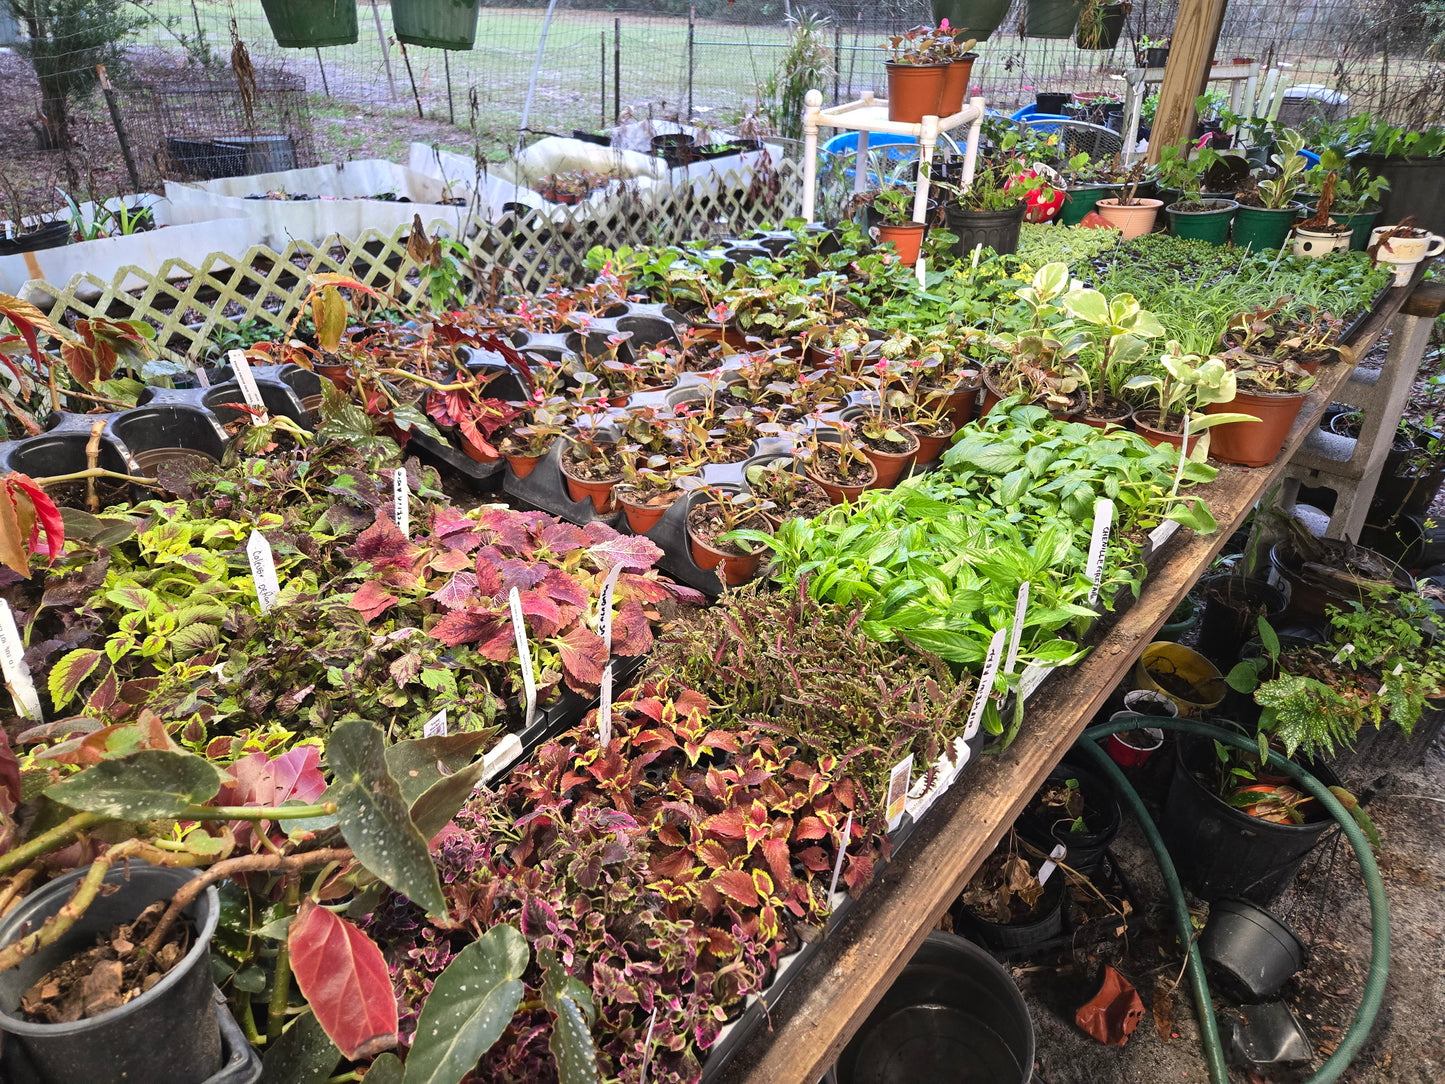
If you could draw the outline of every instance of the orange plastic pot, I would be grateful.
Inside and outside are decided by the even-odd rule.
[[[576,478],[569,473],[564,466],[562,471],[567,487],[570,499],[577,503],[590,499],[597,514],[604,515],[612,513],[616,508],[613,494],[614,488],[620,477],[599,481],[594,481]]]
[[[916,435],[905,428],[898,430],[910,439],[911,445],[907,451],[897,453],[878,451],[865,444],[861,446],[863,452],[875,469],[877,476],[869,488],[880,489],[893,487],[908,469],[917,457],[920,443]]]
[[[503,457],[510,467],[515,477],[520,480],[526,478],[531,474],[542,457],[541,455],[531,456],[527,455],[503,453]]]
[[[1150,232],[1153,228],[1159,208],[1163,206],[1163,201],[1158,199],[1136,199],[1131,205],[1121,205],[1118,199],[1099,199],[1095,209],[1111,226],[1120,229],[1122,239],[1129,239]]]
[[[926,228],[925,224],[915,223],[908,223],[901,225],[882,225],[878,227],[880,243],[892,243],[897,251],[900,261],[909,267],[917,263]]]
[[[944,450],[951,442],[957,427],[951,423],[948,432],[942,435],[926,435],[911,427],[909,431],[915,436],[919,444],[915,457],[915,462],[922,464],[931,463],[938,459]]]
[[[1273,462],[1278,455],[1308,393],[1256,393],[1237,391],[1234,401],[1223,404],[1209,404],[1205,413],[1243,413],[1259,418],[1258,422],[1232,422],[1215,426],[1211,431],[1210,455],[1225,462],[1253,467],[1265,466]]]
[[[697,537],[689,529],[688,536],[693,560],[702,569],[716,572],[727,586],[736,586],[746,583],[755,576],[761,559],[761,552],[739,555],[717,549]]]
[[[909,65],[911,64],[886,63],[888,94],[888,120],[905,123],[920,123],[925,115],[940,115],[946,72],[949,65]]]
[[[856,501],[863,491],[876,485],[877,469],[875,465],[874,469],[874,480],[856,485],[840,485],[820,477],[810,468],[805,470],[807,477],[823,489],[833,504],[838,504],[848,501]]]
[[[1134,430],[1156,445],[1167,444],[1178,450],[1184,451],[1184,442],[1182,433],[1169,432],[1157,427],[1158,410],[1136,410],[1132,416]],[[1198,438],[1197,434],[1191,433],[1189,446],[1191,451]]]
[[[662,505],[638,503],[630,500],[630,493],[619,493],[616,498],[623,510],[630,529],[636,534],[644,534],[656,525],[671,506],[671,502]]]
[[[966,97],[971,73],[977,54],[970,53],[950,62],[945,72],[942,96],[939,107],[941,117],[948,117],[961,111]]]

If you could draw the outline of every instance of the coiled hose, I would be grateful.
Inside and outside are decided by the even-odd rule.
[[[1080,746],[1104,772],[1134,814],[1159,865],[1170,899],[1181,943],[1188,946],[1187,966],[1201,1028],[1201,1038],[1213,1084],[1228,1084],[1228,1074],[1200,954],[1194,941],[1188,907],[1179,878],[1155,823],[1123,773],[1097,742],[1116,732],[1151,727],[1202,737],[1257,753],[1259,743],[1232,731],[1194,720],[1138,716],[1092,726],[1085,731]],[[1389,916],[1383,883],[1369,843],[1349,812],[1324,784],[1295,764],[1270,751],[1268,765],[1291,778],[1323,806],[1340,825],[1359,862],[1368,893],[1372,928],[1370,966],[1359,1009],[1337,1048],[1307,1084],[1330,1084],[1340,1078],[1366,1042],[1384,997],[1389,965]]]

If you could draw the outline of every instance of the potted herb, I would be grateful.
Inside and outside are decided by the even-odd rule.
[[[637,454],[622,459],[622,476],[614,491],[617,502],[622,506],[629,526],[635,534],[642,534],[652,529],[683,492],[678,481],[696,473],[697,465],[689,463],[674,463],[667,455],[655,454],[644,457]]]
[[[1275,168],[1275,174],[1270,178],[1258,181],[1253,188],[1236,194],[1236,199],[1239,205],[1234,218],[1234,242],[1236,246],[1267,252],[1277,251],[1283,246],[1297,217],[1304,207],[1293,199],[1303,185],[1308,162],[1301,153],[1305,144],[1303,135],[1296,129],[1285,129],[1277,135],[1278,150],[1269,157]]]
[[[836,324],[815,324],[802,334],[802,340],[805,344],[805,360],[813,369],[834,368],[841,372],[855,375],[862,372],[864,366],[876,360],[882,343],[883,333],[869,329],[862,320],[846,320]]]
[[[1123,33],[1126,18],[1133,8],[1130,3],[1106,3],[1101,0],[1085,0],[1079,14],[1074,36],[1075,43],[1079,48],[1096,50],[1113,49],[1118,43]]]
[[[864,454],[874,466],[877,476],[871,488],[887,488],[895,484],[911,465],[919,449],[919,440],[894,412],[892,406],[906,398],[906,393],[889,385],[896,380],[887,358],[882,358],[876,365],[876,383],[868,381],[866,374],[856,379],[857,386],[866,393],[869,401],[852,419]]]
[[[1330,171],[1320,182],[1315,201],[1308,211],[1295,225],[1292,252],[1296,257],[1319,258],[1336,251],[1352,248],[1354,232],[1349,221],[1339,221],[1332,216],[1335,200],[1335,188],[1339,178],[1337,173]],[[1378,212],[1368,217],[1371,226]]]
[[[879,46],[888,54],[885,64],[887,73],[888,119],[895,122],[919,124],[925,115],[939,116],[946,75],[950,60],[948,51],[955,43],[951,32],[920,26],[891,37]]]
[[[1047,852],[1058,842],[1068,847],[1062,862],[1070,869],[1086,877],[1095,877],[1103,868],[1105,853],[1120,829],[1122,821],[1121,810],[1108,783],[1095,773],[1066,760],[1052,770],[1020,816],[1016,828],[1032,843]]]
[[[1125,385],[1126,390],[1155,390],[1157,407],[1135,409],[1133,416],[1135,428],[1154,444],[1167,443],[1189,456],[1196,451],[1194,438],[1211,427],[1236,422],[1254,421],[1253,416],[1235,413],[1206,415],[1201,411],[1211,404],[1233,401],[1236,390],[1236,377],[1225,361],[1217,357],[1203,359],[1198,355],[1185,353],[1176,340],[1170,340],[1159,359],[1160,371],[1134,376]]]
[[[1162,38],[1153,38],[1148,35],[1140,35],[1135,46],[1136,63],[1148,68],[1158,69],[1164,67],[1167,62],[1170,46],[1170,38],[1166,36]]]
[[[726,586],[739,586],[756,576],[762,552],[756,543],[735,533],[746,530],[770,533],[771,526],[765,514],[771,506],[758,496],[714,486],[700,488],[689,500],[686,527],[693,560],[701,568],[715,572]]]
[[[1081,151],[1068,159],[1063,171],[1068,181],[1065,191],[1065,203],[1060,212],[1059,223],[1066,226],[1078,225],[1095,207],[1100,199],[1116,195],[1122,190],[1127,171],[1121,169],[1118,155],[1099,161],[1092,160],[1087,152]],[[1142,172],[1144,167],[1142,163],[1137,167]]]
[[[1180,191],[1179,199],[1165,207],[1170,221],[1170,230],[1175,236],[1202,240],[1218,245],[1225,244],[1238,203],[1231,199],[1205,197],[1204,191],[1207,174],[1220,160],[1220,154],[1210,146],[1202,146],[1189,153],[1174,147],[1166,147],[1161,153],[1158,182],[1161,188]]]
[[[1315,141],[1316,146],[1332,147],[1348,158],[1351,167],[1366,170],[1370,175],[1385,178],[1387,189],[1381,196],[1382,219],[1387,222],[1399,222],[1410,216],[1425,230],[1437,233],[1445,232],[1445,151],[1445,127],[1436,126],[1420,129],[1399,126],[1365,113],[1338,124],[1324,127]]]
[[[539,407],[531,411],[526,425],[514,426],[502,438],[498,445],[499,453],[507,462],[515,477],[521,479],[528,477],[564,430],[565,413],[544,407]]]
[[[877,228],[879,242],[885,244],[891,243],[897,251],[900,262],[911,267],[917,263],[927,227],[925,223],[917,222],[913,219],[915,199],[914,192],[903,186],[887,186],[880,189],[874,194],[871,205],[880,220]]]
[[[1246,356],[1231,359],[1236,384],[1233,398],[1213,401],[1205,408],[1209,416],[1221,416],[1228,407],[1253,419],[1217,423],[1211,438],[1211,454],[1225,462],[1255,467],[1268,465],[1276,458],[1316,378],[1292,361],[1264,362]]]
[[[989,345],[1000,356],[983,369],[984,394],[980,412],[987,415],[1001,400],[1017,395],[1026,403],[1039,403],[1057,415],[1069,416],[1083,405],[1082,374],[1075,359],[1089,342],[1087,334],[1074,328],[1063,307],[1062,299],[1071,281],[1067,263],[1055,262],[1038,269],[1029,285],[1017,291],[1018,305],[1027,315],[1027,322],[1019,320],[1017,330],[1001,331],[990,338]]]

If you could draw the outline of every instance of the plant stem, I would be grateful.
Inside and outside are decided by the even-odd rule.
[[[87,465],[86,476],[87,510],[93,514],[98,513],[100,509],[94,472],[98,469],[98,462],[101,434],[105,424],[103,419],[98,419],[92,423],[89,439],[85,448]],[[52,383],[51,390],[54,409],[59,410],[59,403],[55,396],[52,367]]]
[[[248,1043],[254,1046],[265,1044],[266,1039],[257,1031],[252,1008],[252,1002],[249,995],[242,990],[236,1004],[236,1015]]]
[[[196,805],[189,807],[177,820],[248,820],[252,821],[294,819],[333,815],[338,811],[335,803],[328,802],[311,805],[272,807],[227,806],[217,807]]]
[[[0,917],[4,916],[18,901],[23,890],[39,873],[33,866],[20,871],[0,893]]]
[[[280,1037],[285,1023],[289,1000],[291,981],[291,969],[289,959],[289,943],[283,941],[277,954],[271,1001],[268,1008],[267,1025],[267,1039],[273,1041]],[[293,914],[299,905],[300,894],[298,873],[292,872],[286,875],[283,904]]]
[[[96,468],[40,479],[35,479],[35,483],[43,487],[75,481],[102,478],[128,482],[139,485],[153,486],[157,484],[157,479],[132,476],[103,469]]]
[[[68,843],[85,830],[106,820],[104,815],[92,813],[79,813],[46,832],[17,847],[0,857],[0,875],[28,864],[51,850]]]
[[[385,368],[378,371],[382,374],[394,376],[423,385],[432,390],[443,392],[473,390],[473,386],[468,383],[464,383],[443,385],[416,374],[403,370],[391,368]]]

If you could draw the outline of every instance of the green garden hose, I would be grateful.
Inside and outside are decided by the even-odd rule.
[[[1096,742],[1113,733],[1148,726],[1207,738],[1248,751],[1257,751],[1259,743],[1238,733],[1194,720],[1136,716],[1091,727],[1083,734],[1082,748],[1104,771],[1136,817],[1160,867],[1170,897],[1181,940],[1189,945],[1188,968],[1201,1026],[1201,1036],[1213,1084],[1228,1084],[1228,1076],[1201,959],[1192,938],[1192,927],[1181,884],[1157,828],[1122,771]],[[1271,751],[1268,764],[1293,779],[1319,802],[1340,825],[1359,862],[1369,896],[1372,930],[1370,967],[1360,1005],[1346,1034],[1323,1066],[1305,1084],[1330,1084],[1340,1078],[1367,1040],[1384,996],[1389,966],[1389,918],[1383,883],[1369,844],[1353,817],[1326,786],[1295,764]]]

